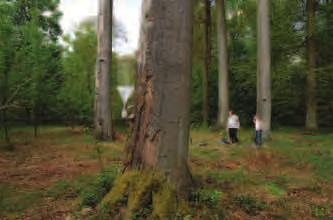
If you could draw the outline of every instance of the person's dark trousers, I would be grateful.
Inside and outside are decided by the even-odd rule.
[[[255,143],[257,147],[260,147],[262,144],[262,130],[256,130],[255,133]]]
[[[229,128],[229,136],[232,144],[233,143],[238,143],[239,141],[237,136],[238,130],[237,128]]]

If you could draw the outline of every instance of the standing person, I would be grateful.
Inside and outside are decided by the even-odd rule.
[[[229,112],[228,123],[228,129],[230,141],[232,143],[238,143],[239,141],[237,136],[238,134],[238,129],[240,128],[240,124],[239,117],[232,111]]]
[[[257,148],[261,147],[262,143],[262,127],[260,118],[256,115],[255,115],[253,119],[253,121],[255,128],[255,138],[254,140]]]

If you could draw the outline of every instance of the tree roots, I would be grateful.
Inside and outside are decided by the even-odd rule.
[[[141,217],[151,219],[173,219],[176,215],[176,214],[188,209],[186,203],[178,199],[176,194],[163,175],[152,171],[128,171],[117,179],[112,189],[104,198],[98,207],[100,219],[113,219],[117,216],[121,219],[136,219],[136,217]]]

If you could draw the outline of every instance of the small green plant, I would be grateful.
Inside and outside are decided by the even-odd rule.
[[[322,206],[316,205],[311,205],[311,209],[313,217],[314,217],[319,220],[320,218],[320,220],[325,219],[331,219],[333,216],[328,216],[331,214],[328,208]]]
[[[282,196],[286,194],[286,191],[280,187],[275,183],[274,183],[270,182],[272,183],[268,183],[265,185],[265,189],[267,193],[273,196]]]
[[[197,191],[194,191],[192,194],[192,199],[196,202],[200,204],[201,203],[203,203],[210,207],[217,207],[221,200],[221,198],[223,194],[222,192],[214,189],[201,189]]]
[[[245,196],[241,195],[234,198],[234,204],[244,210],[247,214],[251,215],[255,215],[260,211],[261,211],[268,207],[267,206],[265,203],[249,196]]]
[[[108,172],[104,171],[98,175],[94,182],[85,189],[81,191],[80,196],[82,200],[81,205],[81,206],[86,207],[86,206],[91,207],[95,207],[103,198],[110,190],[115,179],[117,175],[117,172],[113,171],[112,172]]]

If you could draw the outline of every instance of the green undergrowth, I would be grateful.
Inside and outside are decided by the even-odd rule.
[[[177,212],[177,204],[176,195],[172,188],[168,184],[166,180],[162,175],[155,172],[147,171],[128,171],[118,178],[115,182],[113,187],[107,195],[103,199],[99,205],[99,218],[106,219],[116,215],[118,212],[117,210],[122,207],[126,207],[126,211],[123,217],[125,219],[132,219],[139,216],[144,217],[148,217],[152,219],[168,219]]]
[[[28,208],[32,207],[32,206],[41,202],[43,197],[43,192],[39,190],[31,191],[25,190],[21,188],[11,186],[4,184],[0,184],[0,208],[1,212],[6,213],[20,213]]]
[[[190,199],[194,204],[198,206],[201,205],[205,205],[210,208],[218,208],[219,205],[224,194],[223,193],[223,192],[215,188],[200,188],[192,191]]]
[[[99,173],[95,174],[89,175],[78,176],[72,179],[64,180],[60,180],[55,183],[45,191],[44,195],[47,197],[51,197],[57,199],[65,198],[67,197],[78,198],[80,202],[79,201],[80,206],[93,206],[95,201],[100,197],[102,197],[103,192],[107,191],[111,186],[114,179],[118,172],[117,170],[112,170],[110,171],[103,171]]]
[[[246,195],[241,195],[233,198],[233,201],[234,205],[239,207],[251,216],[257,215],[259,212],[264,210],[268,208],[268,206],[265,202],[253,197]]]
[[[95,207],[103,198],[109,191],[112,188],[114,181],[118,175],[118,173],[116,172],[112,172],[102,171],[94,180],[94,181],[85,188],[81,190],[80,195],[81,200],[80,205],[80,206],[85,207]]]
[[[205,219],[290,219],[328,220],[333,218],[332,182],[333,172],[333,134],[328,132],[324,133],[300,131],[296,129],[283,128],[273,131],[272,139],[260,150],[253,148],[252,138],[253,130],[243,129],[240,133],[240,143],[232,145],[222,145],[218,143],[221,137],[220,132],[207,129],[193,131],[191,135],[190,157],[191,169],[194,179],[189,198],[185,200],[177,199],[173,190],[162,175],[150,172],[131,171],[124,174],[120,174],[121,167],[116,164],[121,164],[122,151],[124,143],[120,141],[113,143],[92,143],[90,134],[76,130],[54,128],[50,127],[40,133],[40,138],[25,142],[25,135],[32,131],[25,129],[21,131],[12,131],[18,135],[12,139],[14,143],[23,143],[24,151],[16,150],[12,152],[1,151],[2,156],[16,162],[19,170],[29,158],[32,152],[39,147],[38,143],[49,143],[48,147],[54,152],[60,151],[61,156],[67,150],[74,161],[102,164],[115,164],[101,172],[95,171],[89,174],[75,176],[70,179],[60,179],[45,189],[26,189],[6,184],[0,184],[0,220],[3,216],[9,219],[21,219],[25,212],[33,210],[43,204],[55,201],[73,205],[70,215],[76,219],[174,219],[180,220]],[[88,210],[88,216],[81,210]]]

